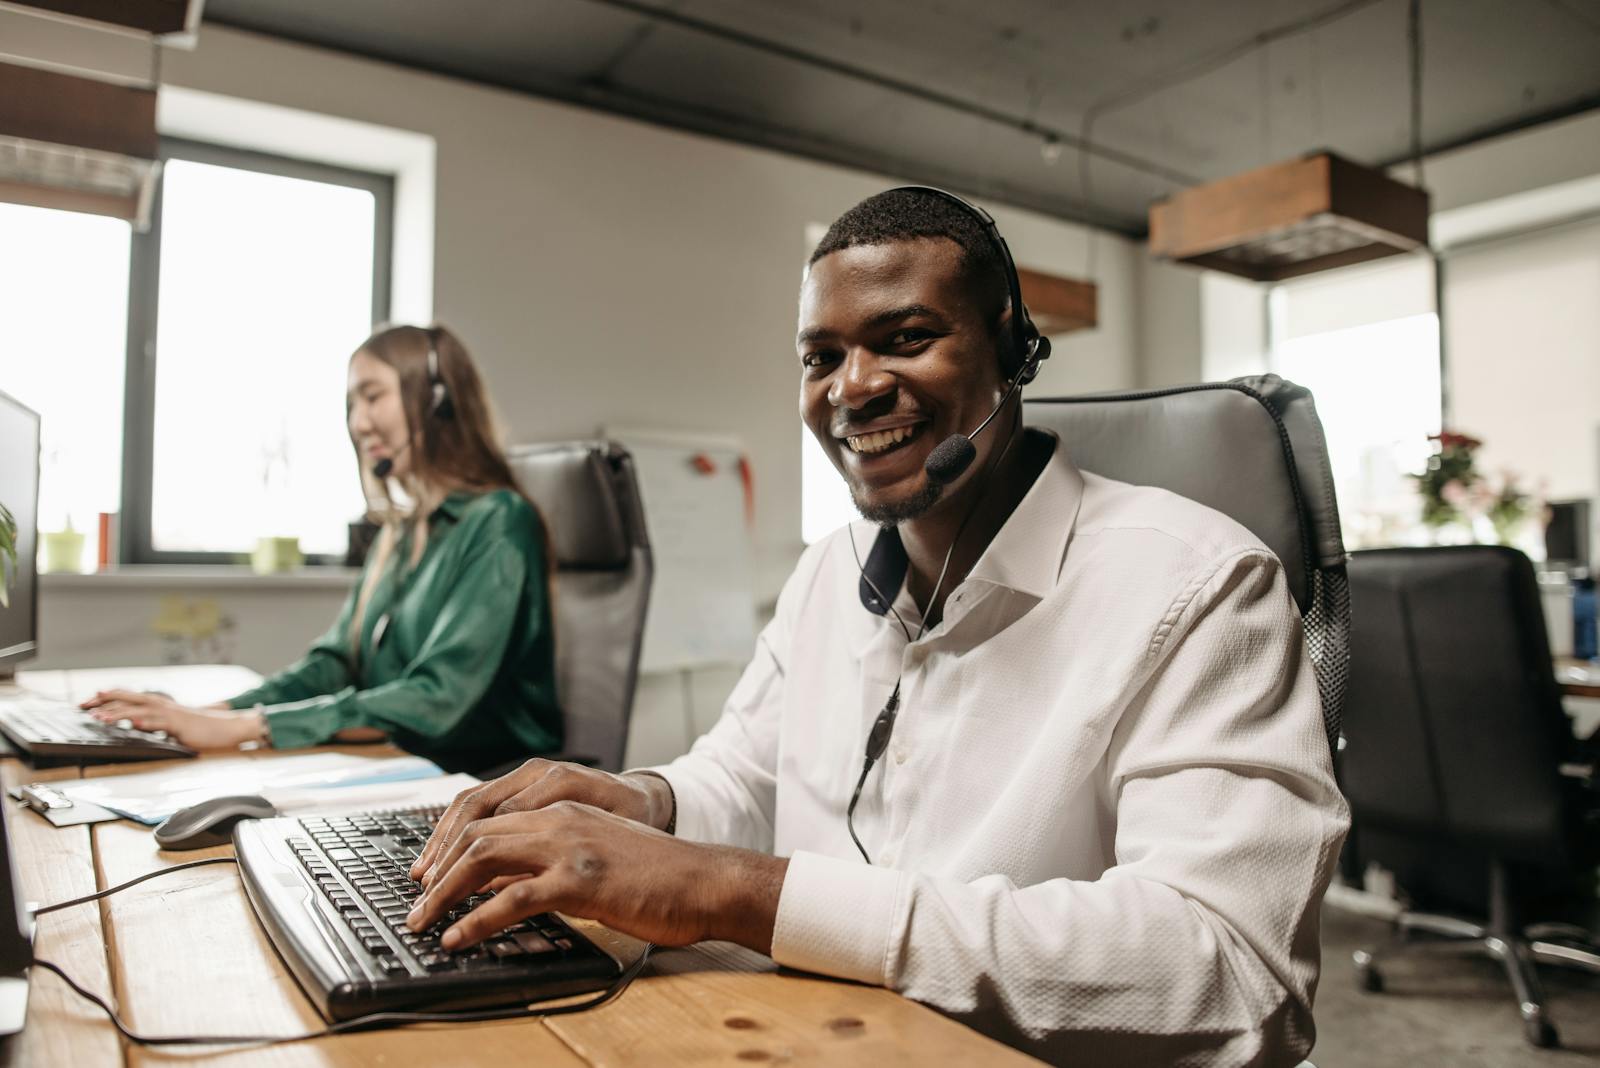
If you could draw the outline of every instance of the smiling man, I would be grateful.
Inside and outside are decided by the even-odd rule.
[[[1040,1057],[1082,1064],[1292,1065],[1309,1049],[1319,956],[1318,908],[1348,816],[1333,781],[1310,659],[1278,559],[1235,522],[1175,495],[1082,473],[1053,436],[1023,428],[1018,390],[1049,351],[1025,319],[1006,251],[984,217],[948,195],[913,187],[875,195],[837,220],[816,250],[801,290],[798,353],[801,415],[845,478],[864,518],[806,551],[718,724],[672,765],[620,776],[538,761],[456,800],[413,870],[428,886],[411,922],[423,928],[480,885],[500,878],[501,893],[454,924],[445,944],[464,946],[529,913],[560,909],[663,943],[732,938],[793,967],[890,987]]]

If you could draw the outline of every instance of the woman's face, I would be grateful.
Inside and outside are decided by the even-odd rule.
[[[393,463],[388,477],[403,478],[411,470],[411,449],[407,447],[409,440],[409,429],[401,396],[399,375],[393,367],[364,351],[358,351],[349,363],[347,394],[349,432],[361,453],[363,464],[370,469],[386,458]]]

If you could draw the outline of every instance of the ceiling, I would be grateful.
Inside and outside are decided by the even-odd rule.
[[[1149,202],[1183,187],[1324,147],[1361,162],[1388,164],[1411,156],[1409,0],[984,0],[339,0],[207,0],[205,20],[564,100],[793,153],[926,182],[1141,236]],[[1421,143],[1432,152],[1600,105],[1600,0],[1423,0]]]

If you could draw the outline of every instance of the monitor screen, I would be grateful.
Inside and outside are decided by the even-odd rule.
[[[1590,502],[1586,500],[1550,502],[1549,519],[1545,532],[1546,555],[1549,564],[1587,567],[1591,566],[1590,531]]]
[[[39,415],[9,396],[0,392],[0,503],[10,512],[17,526],[16,561],[14,567],[0,554],[1,580],[5,586],[8,604],[0,607],[0,674],[8,671],[20,662],[34,657],[36,649],[37,606],[37,512],[40,430]]]

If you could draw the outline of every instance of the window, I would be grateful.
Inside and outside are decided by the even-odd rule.
[[[802,426],[800,431],[802,442],[802,538],[807,545],[819,540],[845,524],[860,518],[845,480],[831,462],[808,427]]]
[[[346,360],[386,312],[391,180],[380,176],[174,141],[164,148],[165,166],[151,232],[134,238],[134,304],[129,357],[130,413],[137,413],[125,483],[125,547],[134,562],[218,562],[249,551],[261,536],[296,536],[309,557],[338,558],[346,546],[347,525],[364,511],[343,406]]]
[[[247,553],[262,536],[296,536],[313,562],[342,558],[347,527],[364,509],[342,401],[347,356],[387,314],[393,179],[385,176],[180,141],[163,143],[164,171],[148,233],[134,235],[125,222],[89,215],[0,203],[0,387],[42,413],[40,524],[46,532],[71,526],[87,535],[84,567],[94,564],[98,512],[121,512],[121,557],[130,562],[227,562]]]
[[[1418,496],[1409,474],[1421,470],[1432,448],[1427,438],[1442,425],[1438,316],[1416,309],[1432,305],[1432,273],[1425,259],[1278,287],[1273,296],[1274,369],[1284,377],[1311,390],[1324,428],[1347,547],[1356,548],[1407,541],[1418,517]]]
[[[97,560],[98,513],[120,510],[124,379],[127,326],[130,226],[113,218],[0,203],[0,357],[0,388],[41,414],[41,476],[38,524],[44,532],[72,528],[86,535],[85,563]]]

